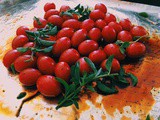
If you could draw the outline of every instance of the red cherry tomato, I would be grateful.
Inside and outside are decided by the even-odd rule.
[[[99,19],[95,22],[95,26],[100,29],[102,30],[106,25],[107,25],[105,21],[101,19]]]
[[[132,36],[130,32],[124,30],[124,31],[119,32],[117,38],[119,40],[124,41],[122,42],[127,42],[132,41]]]
[[[115,41],[116,39],[116,32],[113,28],[109,26],[105,26],[102,31],[102,36],[106,42],[110,43]]]
[[[90,19],[87,19],[83,21],[81,25],[82,30],[83,29],[86,29],[88,31],[94,27],[94,21]]]
[[[92,28],[89,32],[88,34],[89,38],[97,42],[100,40],[101,40],[102,35],[101,34],[101,30],[97,28]]]
[[[23,35],[19,35],[15,37],[12,42],[12,48],[15,49],[19,47],[22,47],[29,41],[27,37]]]
[[[52,15],[48,18],[48,22],[56,26],[61,27],[63,23],[63,19],[58,15]]]
[[[99,49],[100,50],[96,50],[92,52],[89,54],[89,58],[92,62],[96,64],[100,64],[103,60],[105,60],[107,56],[106,55],[106,54],[103,50]]]
[[[41,75],[40,71],[36,69],[30,68],[28,68],[20,72],[19,77],[20,82],[24,85],[26,86],[30,86],[35,85],[38,79]]]
[[[111,71],[111,73],[116,73],[120,71],[120,64],[118,60],[114,58],[112,62]],[[104,60],[101,64],[101,67],[103,71],[106,71],[106,66],[105,68],[107,60],[108,59]]]
[[[97,9],[105,13],[107,13],[107,8],[103,3],[99,3],[95,5],[94,9]]]
[[[37,81],[37,88],[39,92],[43,95],[47,97],[55,97],[61,93],[61,87],[60,83],[56,80],[54,76],[48,75],[44,75],[40,77],[39,78]]]
[[[52,52],[54,56],[55,56],[59,57],[63,52],[71,47],[71,43],[70,39],[66,37],[61,37],[63,38],[59,38],[53,46]]]
[[[56,63],[55,62],[51,57],[47,56],[41,56],[43,57],[39,57],[37,61],[37,65],[39,70],[40,70],[41,73],[49,75],[53,75],[55,70],[55,65]]]
[[[69,19],[74,19],[78,20],[78,15],[76,14],[72,14],[72,16],[64,15],[62,17],[64,21],[68,20]]]
[[[37,60],[34,56],[32,61],[31,56],[32,55],[21,55],[23,56],[19,56],[14,62],[14,66],[16,71],[19,72],[20,72],[27,68],[34,68],[36,66],[36,62]]]
[[[144,44],[139,42],[135,42],[135,43],[130,44],[126,50],[127,56],[131,58],[137,58],[141,57],[145,54],[146,48]]]
[[[35,47],[33,46],[35,45],[34,42],[29,42],[27,43],[22,47],[29,48]],[[31,50],[29,50],[25,52],[24,51],[23,55],[31,55],[32,51],[31,53]]]
[[[70,71],[71,73],[70,66],[65,62],[60,62],[56,64],[55,71],[55,76],[60,78],[68,82],[70,77]]]
[[[76,31],[73,35],[71,41],[73,47],[78,47],[80,43],[84,41],[85,39],[86,41],[87,35],[87,31],[84,29],[80,29]]]
[[[128,19],[123,19],[118,23],[122,26],[123,30],[130,31],[132,27],[132,24],[130,20]]]
[[[55,15],[59,15],[59,11],[54,9],[51,9],[47,11],[44,15],[44,19],[46,19],[47,20],[50,16]]]
[[[91,73],[93,70],[92,69],[87,63],[84,59],[84,57],[83,57],[78,60],[80,68],[80,73],[83,75],[84,72]]]
[[[34,20],[33,24],[35,28],[44,28],[46,26],[47,22],[46,20],[42,18],[38,18],[38,20],[34,19]]]
[[[93,40],[85,40],[87,41],[83,41],[78,47],[78,50],[81,55],[88,55],[93,51],[98,49],[98,43]]]
[[[11,50],[7,52],[3,58],[3,63],[6,68],[9,68],[11,65],[15,60],[17,58],[21,55],[23,54],[19,52],[15,49],[13,50]]]
[[[80,57],[80,56],[77,50],[72,48],[65,50],[61,55],[59,59],[60,62],[65,62],[69,64],[70,66],[76,63],[76,62]]]
[[[113,30],[115,30],[117,34],[121,31],[122,31],[122,27],[118,24],[120,23],[115,22],[111,22],[107,25],[113,28],[115,29]]]
[[[105,20],[107,25],[111,22],[116,22],[116,17],[112,14],[107,13],[104,19]]]
[[[62,25],[62,28],[67,27],[75,29],[73,30],[78,30],[81,26],[81,22],[77,21],[79,20],[73,19],[68,19],[70,20],[66,20]]]
[[[107,45],[106,45],[104,49],[105,52],[107,56],[108,57],[112,55],[114,55],[114,59],[115,58],[119,60],[124,60],[125,59],[125,55],[120,52],[120,50],[119,46],[113,43],[112,45],[112,43]]]
[[[16,33],[17,37],[19,35],[23,35],[27,36],[26,31],[28,31],[30,29],[26,26],[21,26],[17,29]]]
[[[63,5],[61,6],[59,11],[62,12],[64,12],[72,8],[70,8],[70,7],[66,5]]]
[[[46,12],[51,9],[55,9],[56,7],[57,6],[53,3],[46,3],[44,6],[44,11]]]
[[[71,40],[71,36],[72,37],[74,33],[74,29],[66,27],[64,28],[63,28],[58,32],[57,37],[57,38],[66,37],[70,38]]]
[[[132,31],[130,31],[133,37],[138,36],[143,36],[148,34],[145,28],[141,26],[135,26],[130,30]]]
[[[89,16],[90,18],[91,19],[95,21],[99,19],[104,19],[105,15],[105,13],[97,9],[98,10],[92,10]]]
[[[45,40],[50,41],[56,41],[57,40],[57,36],[48,36],[48,38],[44,38]]]

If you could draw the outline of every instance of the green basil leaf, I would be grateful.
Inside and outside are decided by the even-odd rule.
[[[51,46],[57,42],[55,41],[51,41],[43,40],[39,38],[38,39],[41,45],[49,47],[47,46]]]
[[[31,31],[25,31],[28,36],[35,37],[35,32]]]
[[[73,101],[72,100],[68,100],[66,101],[61,104],[57,106],[56,105],[56,110],[57,110],[62,107],[67,107],[73,104]]]
[[[133,87],[134,86],[136,86],[138,82],[138,78],[134,75],[132,73],[128,73],[128,75],[131,79]]]
[[[123,41],[119,40],[118,39],[115,43],[115,44],[120,45],[124,43]]]
[[[160,120],[160,116],[159,115],[158,120]]]
[[[149,113],[146,118],[146,120],[151,120]]]
[[[65,93],[64,97],[68,96],[68,95],[74,91],[75,93],[76,85],[74,83],[72,84],[70,84],[67,91]]]
[[[66,92],[67,90],[68,92],[69,87],[68,83],[64,80],[60,78],[56,77],[56,80],[62,84],[64,87]]]
[[[92,85],[87,85],[87,89],[93,92],[95,92],[95,90]]]
[[[78,110],[79,108],[79,106],[77,101],[73,100],[72,101],[73,103]]]
[[[125,49],[122,47],[120,47],[120,52],[123,54],[125,54]]]
[[[40,18],[38,18],[34,16],[34,20],[36,20],[38,24],[38,25],[42,25],[42,24],[39,19]]]
[[[148,18],[149,17],[148,13],[144,12],[137,13],[139,14],[139,15],[145,18]]]
[[[131,44],[129,42],[125,42],[121,44],[123,45],[120,46],[120,52],[123,54],[125,54],[125,49]]]
[[[47,53],[52,51],[53,47],[54,46],[52,46],[42,49],[35,49],[36,52],[40,52]]]
[[[14,63],[12,63],[10,67],[13,74],[16,74],[16,69],[15,71]]]
[[[79,81],[79,84],[81,82],[80,79],[80,69],[79,62],[77,62],[75,66],[74,76],[77,81]]]
[[[51,30],[46,33],[46,34],[50,35],[54,35],[57,34],[58,30],[57,26],[54,26]]]
[[[17,97],[17,99],[21,99],[25,97],[26,96],[26,92],[21,92]]]
[[[17,50],[18,51],[23,53],[29,50],[31,48],[25,47],[18,47]]]
[[[100,68],[97,72],[95,76],[95,77],[99,76],[102,72],[102,68]]]
[[[80,4],[78,4],[74,9],[76,10],[80,8]]]
[[[62,12],[61,14],[62,16],[65,15],[72,17],[73,16],[72,13],[71,13],[67,11],[66,12]]]
[[[84,59],[89,66],[91,67],[95,74],[97,71],[97,70],[94,64],[89,58],[85,57]]]
[[[121,67],[119,73],[120,76],[124,76],[125,75],[125,71],[123,67]]]
[[[112,60],[113,62],[114,55],[111,55],[108,59],[105,66],[107,70],[107,73],[110,74],[112,65]]]
[[[71,68],[71,77],[74,77],[75,71],[75,65],[72,65]]]

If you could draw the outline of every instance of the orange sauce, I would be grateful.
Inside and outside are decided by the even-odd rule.
[[[13,112],[7,107],[3,107],[3,104],[5,103],[0,103],[0,115],[1,113],[7,116],[12,116],[13,114]]]
[[[124,116],[120,119],[123,120],[130,120],[132,119],[125,116]]]

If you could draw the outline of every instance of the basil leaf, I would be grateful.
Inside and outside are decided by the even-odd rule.
[[[138,78],[134,75],[132,73],[128,73],[128,75],[131,79],[133,87],[134,86],[136,86],[138,82]]]
[[[79,109],[79,106],[77,101],[74,100],[72,101],[76,108]]]
[[[73,101],[72,100],[68,100],[66,101],[61,104],[57,106],[56,105],[56,110],[57,110],[62,107],[67,107],[73,104]]]
[[[26,96],[26,92],[21,92],[17,97],[17,99],[21,99]]]
[[[120,46],[120,51],[123,55],[125,53],[125,49],[131,44],[129,42],[125,42],[121,44],[123,45]]]
[[[79,62],[77,62],[75,66],[74,72],[74,76],[77,81],[79,81],[79,84],[81,82],[80,79],[80,69]]]
[[[43,40],[39,38],[37,40],[39,41],[41,45],[46,46],[47,46],[47,47],[52,45],[56,43],[56,41],[51,41]]]
[[[62,12],[61,14],[62,16],[65,15],[72,17],[73,16],[70,12],[66,11],[67,12]]]
[[[139,15],[145,18],[148,18],[149,17],[148,13],[144,12],[137,13],[139,14]]]
[[[115,43],[115,44],[120,45],[124,43],[123,41],[119,40],[118,39]]]
[[[69,85],[68,89],[65,93],[64,97],[65,97],[74,91],[75,93],[76,85],[74,83],[70,85]]]
[[[31,48],[32,51],[36,52],[40,52],[47,53],[52,51],[53,46],[48,47],[43,49],[34,48]]]
[[[102,72],[102,68],[100,68],[97,72],[95,76],[95,77],[99,76]]]
[[[42,24],[39,19],[40,18],[38,18],[34,16],[34,20],[36,20],[38,24],[38,25],[42,25]]]
[[[10,67],[13,74],[16,74],[16,69],[15,71],[14,63],[12,63]]]
[[[25,47],[18,47],[17,50],[18,51],[23,53],[29,50],[31,48]]]
[[[106,65],[105,66],[107,70],[107,73],[110,74],[112,65],[112,62],[114,57],[115,56],[111,55],[106,62]]]
[[[95,92],[95,90],[92,85],[87,85],[87,89],[93,92]]]
[[[78,4],[74,9],[76,10],[80,8],[80,4]]]
[[[60,78],[56,77],[56,80],[64,86],[66,92],[68,90],[69,88],[69,87],[68,83],[64,80]]]
[[[146,120],[151,120],[149,113],[146,118]]]
[[[46,33],[46,34],[50,35],[54,35],[57,34],[58,30],[57,26],[54,26],[51,30]]]
[[[91,67],[95,74],[97,71],[97,70],[94,64],[89,58],[85,57],[84,59],[89,66]]]
[[[123,54],[125,54],[125,49],[122,47],[120,47],[120,52]]]

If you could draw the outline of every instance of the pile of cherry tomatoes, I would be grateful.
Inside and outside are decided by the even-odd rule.
[[[95,65],[101,67],[104,71],[106,70],[105,65],[108,57],[114,54],[114,58],[112,64],[111,72],[114,73],[118,72],[120,69],[120,61],[123,61],[126,57],[133,59],[138,58],[144,55],[146,49],[145,45],[141,42],[134,41],[133,38],[137,36],[144,36],[148,34],[146,30],[141,26],[137,26],[133,25],[129,19],[124,19],[117,21],[116,17],[112,14],[107,12],[107,8],[104,4],[100,3],[96,4],[94,8],[90,13],[88,18],[83,21],[78,21],[79,17],[76,13],[71,16],[65,15],[61,15],[61,13],[71,9],[68,5],[62,5],[59,10],[56,10],[56,5],[53,3],[46,3],[44,6],[44,12],[45,10],[44,18],[37,18],[38,20],[34,19],[33,24],[34,28],[30,29],[26,26],[22,26],[17,29],[16,34],[17,36],[13,39],[12,44],[12,50],[8,51],[5,55],[3,59],[3,63],[6,68],[10,69],[13,64],[15,69],[19,75],[19,81],[25,86],[31,86],[36,85],[39,92],[45,96],[50,97],[56,96],[61,93],[62,90],[59,82],[55,80],[55,76],[69,82],[70,78],[71,70],[71,66],[75,64],[79,60],[81,75],[85,72],[89,73],[93,71],[92,70],[89,65],[85,62],[84,57],[88,57]],[[18,47],[34,47],[34,41],[27,36],[26,31],[37,31],[37,30],[45,27],[49,23],[58,27],[59,31],[56,35],[45,38],[46,41],[56,41],[51,52],[47,53],[36,52],[33,56],[32,60],[28,60],[32,57],[32,52],[29,50],[23,53],[17,50]],[[120,45],[115,43],[118,40],[130,43],[125,49],[123,54],[120,49]]]

